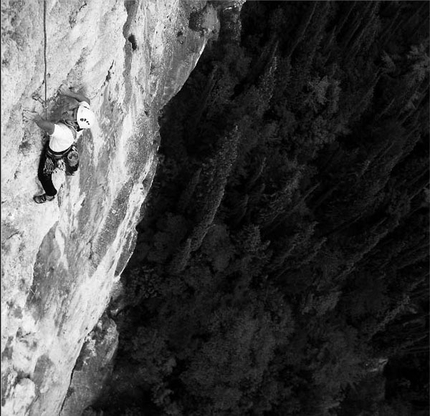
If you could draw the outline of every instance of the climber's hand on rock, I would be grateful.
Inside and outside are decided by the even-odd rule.
[[[41,116],[36,112],[31,110],[25,109],[24,109],[22,114],[24,119],[24,120],[31,121],[36,121],[41,119]]]

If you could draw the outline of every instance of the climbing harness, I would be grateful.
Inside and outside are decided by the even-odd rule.
[[[67,149],[61,152],[55,152],[48,147],[46,150],[46,154],[52,159],[58,160],[63,158],[63,157],[67,156],[67,153],[71,150],[73,145]]]
[[[51,175],[54,171],[59,165],[60,161],[65,157],[70,149],[71,148],[69,148],[62,152],[55,152],[51,150],[48,145],[46,149],[46,159],[43,168],[43,172],[46,176]]]
[[[49,146],[46,149],[46,158],[45,163],[43,167],[43,173],[46,175],[51,175],[57,167],[67,172],[65,173],[71,175],[79,168],[79,155],[76,144],[72,144],[69,148],[61,152],[55,152],[50,149]]]

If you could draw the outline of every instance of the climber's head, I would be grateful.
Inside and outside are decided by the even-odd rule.
[[[95,116],[91,109],[90,108],[88,103],[84,102],[82,103],[81,103],[77,111],[77,122],[80,128],[82,129],[86,129],[91,128],[94,124],[95,120]]]

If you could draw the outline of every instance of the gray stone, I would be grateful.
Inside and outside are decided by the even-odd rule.
[[[118,344],[118,334],[115,322],[109,318],[104,314],[91,333],[87,336],[73,371],[70,385],[63,405],[59,416],[80,416],[87,407],[91,405],[101,392],[105,381],[112,371],[113,364],[113,360]]]
[[[84,382],[76,364],[84,345],[85,352],[92,337],[91,333],[108,305],[112,290],[134,249],[136,226],[140,218],[140,209],[149,191],[156,164],[159,139],[158,115],[160,110],[180,89],[195,66],[209,38],[188,28],[192,1],[166,0],[94,0],[46,1],[46,48],[47,68],[44,63],[43,1],[6,0],[2,8],[2,69],[1,86],[2,176],[2,295],[1,300],[2,416],[55,416],[78,405],[72,390],[78,391]],[[60,193],[54,201],[38,206],[31,197],[41,191],[37,176],[37,167],[44,139],[40,129],[32,122],[23,121],[22,110],[29,109],[44,114],[44,107],[34,98],[43,97],[46,86],[48,115],[54,117],[58,106],[56,93],[63,83],[90,96],[97,123],[79,139],[80,168],[74,177],[66,177],[61,170],[53,175]]]

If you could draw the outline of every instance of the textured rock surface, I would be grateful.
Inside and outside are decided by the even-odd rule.
[[[191,8],[202,8],[206,2],[191,1],[187,4],[178,0],[91,0],[47,0],[47,87],[50,115],[56,114],[56,92],[62,83],[79,89],[91,98],[98,124],[78,141],[81,158],[80,171],[66,181],[62,172],[56,172],[55,181],[61,188],[56,201],[42,205],[35,205],[31,197],[42,190],[35,176],[44,138],[35,123],[24,122],[21,115],[24,107],[43,112],[43,106],[32,98],[35,93],[44,96],[44,64],[43,1],[5,0],[2,4],[2,76],[1,80],[2,176],[2,415],[54,416],[60,414],[69,387],[73,369],[85,340],[102,315],[108,303],[111,289],[131,254],[141,205],[149,190],[155,165],[158,140],[157,112],[182,86],[204,49],[209,33],[202,34],[187,28]]]
[[[102,390],[105,381],[112,369],[113,365],[113,359],[118,343],[118,334],[115,322],[109,318],[104,314],[92,332],[87,336],[84,344],[73,371],[69,388],[59,416],[80,416],[86,408],[94,402]]]

